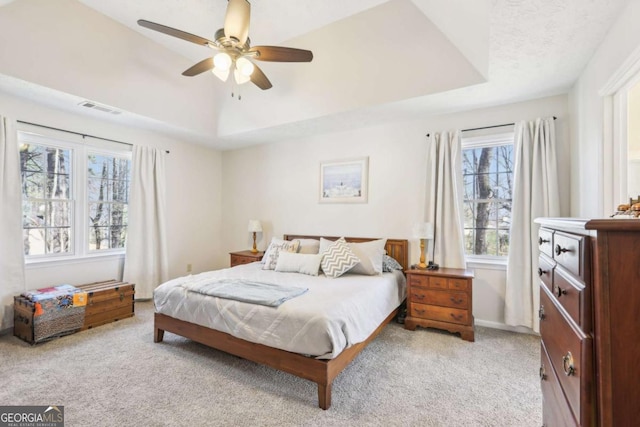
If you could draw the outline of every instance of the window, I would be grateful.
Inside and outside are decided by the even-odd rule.
[[[465,249],[466,254],[491,257],[504,257],[508,255],[511,218],[513,171],[513,133],[462,139],[464,195],[464,227]]]
[[[122,253],[125,246],[128,220],[127,215],[131,163],[130,152],[109,150],[100,147],[73,143],[43,136],[19,132],[23,204],[23,230],[24,252],[27,260],[42,259],[57,259],[109,253]]]

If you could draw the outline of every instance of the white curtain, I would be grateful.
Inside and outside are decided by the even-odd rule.
[[[18,295],[25,290],[24,262],[22,227],[22,207],[20,157],[18,148],[16,122],[0,115],[0,272],[0,331],[9,328],[13,325],[13,296]]]
[[[466,268],[462,219],[462,154],[460,136],[458,130],[451,133],[445,132],[432,134],[427,140],[427,182],[426,221],[434,224],[433,261],[442,267],[455,268]]]
[[[134,146],[133,153],[131,190],[129,204],[129,219],[123,280],[136,285],[136,299],[147,299],[152,297],[153,290],[159,285],[168,280],[168,264],[166,226],[165,151],[148,147]]]
[[[539,332],[539,319],[537,315],[540,300],[539,279],[537,272],[538,264],[538,226],[532,221],[539,217],[553,217],[560,216],[554,118],[540,118],[532,122],[520,122],[516,124],[514,151],[515,159],[512,210],[512,222],[510,235],[505,302],[505,323],[514,326],[525,326]]]

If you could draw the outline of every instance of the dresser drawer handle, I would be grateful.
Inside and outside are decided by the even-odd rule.
[[[542,381],[546,380],[547,376],[545,372],[544,366],[540,366],[539,373],[540,380]]]
[[[549,241],[551,240],[544,239],[541,237],[540,236],[538,242],[540,246],[544,244],[545,243],[551,242]]]
[[[540,320],[544,320],[545,316],[544,307],[545,306],[541,305],[538,311],[538,316]]]
[[[120,292],[119,297],[119,298],[121,302],[123,301],[125,297],[125,293],[124,292]]]
[[[459,298],[451,297],[450,300],[453,303],[459,305],[463,303],[465,301],[461,298]]]
[[[565,375],[570,376],[574,375],[575,373],[574,361],[571,352],[567,352],[567,354],[562,358],[563,364],[563,370],[565,374]]]
[[[416,307],[415,311],[419,314],[423,315],[426,311],[427,310],[421,309],[417,309]]]
[[[463,317],[462,315],[457,315],[453,313],[450,313],[450,316],[454,319],[458,321],[461,321]]]
[[[538,274],[540,277],[547,273],[549,272],[541,269],[543,268],[538,268]]]
[[[561,288],[560,286],[553,285],[554,294],[559,298],[563,295],[566,295],[566,290]]]
[[[560,255],[565,252],[570,252],[570,249],[564,248],[562,247],[558,244],[556,244],[555,249],[555,254],[559,256]]]
[[[413,294],[414,299],[421,300],[423,300],[425,297],[425,295],[423,294]]]

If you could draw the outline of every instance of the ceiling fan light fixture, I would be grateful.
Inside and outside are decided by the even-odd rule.
[[[213,68],[211,71],[214,75],[224,82],[226,82],[228,78],[230,71],[229,69],[225,70],[221,70],[217,68]]]
[[[252,74],[255,68],[253,63],[247,59],[243,57],[241,57],[236,60],[236,69],[244,76],[250,77]]]
[[[235,80],[238,85],[241,85],[250,81],[250,76],[245,75],[241,73],[238,69],[239,68],[235,68],[234,71],[234,76]]]
[[[230,55],[225,52],[221,52],[215,55],[213,60],[214,62],[215,68],[220,70],[221,71],[229,71],[231,67],[232,63],[232,59],[231,59]]]
[[[226,37],[238,40],[239,44],[242,45],[246,42],[248,35],[250,19],[250,3],[246,0],[229,0],[224,25],[224,32]]]

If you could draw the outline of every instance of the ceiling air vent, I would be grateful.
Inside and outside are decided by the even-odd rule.
[[[108,113],[116,115],[121,114],[121,111],[116,110],[106,106],[94,102],[88,101],[84,101],[78,104],[78,105],[107,113]]]

